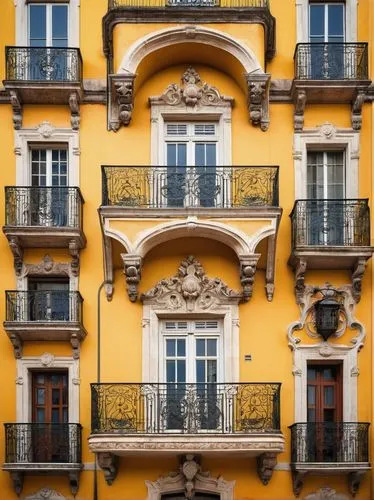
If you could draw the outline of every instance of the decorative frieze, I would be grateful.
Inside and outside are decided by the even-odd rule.
[[[247,74],[246,76],[248,91],[248,108],[250,120],[254,126],[260,126],[262,131],[267,131],[270,123],[269,112],[269,100],[270,78],[270,74]]]
[[[117,74],[115,75],[109,75],[109,113],[108,126],[109,130],[118,131],[121,126],[128,126],[131,120],[134,103],[134,82],[136,75],[132,74]]]

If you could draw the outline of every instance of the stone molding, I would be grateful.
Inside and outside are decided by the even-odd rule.
[[[35,276],[39,277],[56,276],[66,276],[70,278],[77,277],[77,268],[71,263],[55,262],[47,253],[43,258],[39,264],[23,264],[21,271],[18,275],[19,278],[24,278],[27,276]]]
[[[45,488],[42,488],[38,491],[32,494],[25,497],[25,500],[65,500],[65,496],[64,496],[56,491],[47,487],[43,487]]]

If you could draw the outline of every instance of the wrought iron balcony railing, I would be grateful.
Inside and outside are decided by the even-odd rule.
[[[82,60],[80,50],[76,48],[40,47],[24,47],[6,46],[6,80],[11,81],[55,82],[63,82],[78,83],[82,81]]]
[[[139,8],[176,7],[190,8],[197,7],[210,7],[233,8],[264,8],[269,9],[269,0],[108,0],[108,10],[118,9],[122,7]]]
[[[367,199],[329,199],[313,200],[310,199],[306,200],[297,200],[290,215],[292,224],[292,242],[293,248],[304,246],[370,246],[370,213]]]
[[[280,383],[198,383],[194,384],[184,383],[119,383],[107,384],[91,384],[92,410],[92,433],[116,433],[157,434],[170,432],[196,434],[211,432],[226,434],[238,433],[242,434],[255,433],[280,433]]]
[[[81,463],[81,425],[74,423],[48,424],[43,423],[5,423],[5,463],[10,464],[41,463],[45,464],[52,463],[69,463],[74,464]]]
[[[316,423],[296,423],[290,426],[291,432],[291,463],[316,463],[335,462],[345,463],[368,462],[369,458],[368,437],[369,423],[345,422],[332,422]]]
[[[82,307],[83,299],[79,292],[72,292],[64,290],[20,291],[8,291],[6,293],[6,321],[11,322],[75,322],[82,323]]]
[[[278,166],[196,167],[125,166],[102,166],[102,172],[103,206],[114,206],[148,208],[162,208],[173,207],[188,208],[197,207],[220,208],[245,208],[271,206],[278,206]]]
[[[300,43],[296,45],[294,57],[295,71],[295,78],[302,80],[368,80],[368,43]]]
[[[78,187],[9,187],[5,187],[5,220],[7,226],[26,227],[62,227],[82,229],[83,198]]]

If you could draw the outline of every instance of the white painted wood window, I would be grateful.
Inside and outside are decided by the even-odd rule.
[[[69,47],[69,4],[39,3],[33,4],[32,2],[28,7],[28,43],[30,47]]]
[[[310,199],[345,199],[345,151],[308,151],[307,156],[307,197]]]
[[[309,41],[312,43],[344,42],[345,38],[345,7],[344,3],[319,3],[312,3],[311,1],[309,8]]]
[[[31,186],[36,186],[40,187],[47,186],[54,186],[59,187],[68,186],[68,154],[67,147],[41,148],[36,146],[30,148],[30,166]]]

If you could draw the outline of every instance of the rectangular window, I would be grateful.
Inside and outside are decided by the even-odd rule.
[[[40,280],[30,278],[28,281],[28,313],[29,321],[70,321],[70,307],[74,305],[70,303],[69,296],[69,281],[56,279],[52,280]]]
[[[42,4],[29,4],[29,26],[28,30],[29,36],[29,46],[34,47],[68,47],[68,4],[54,4],[50,3]]]

